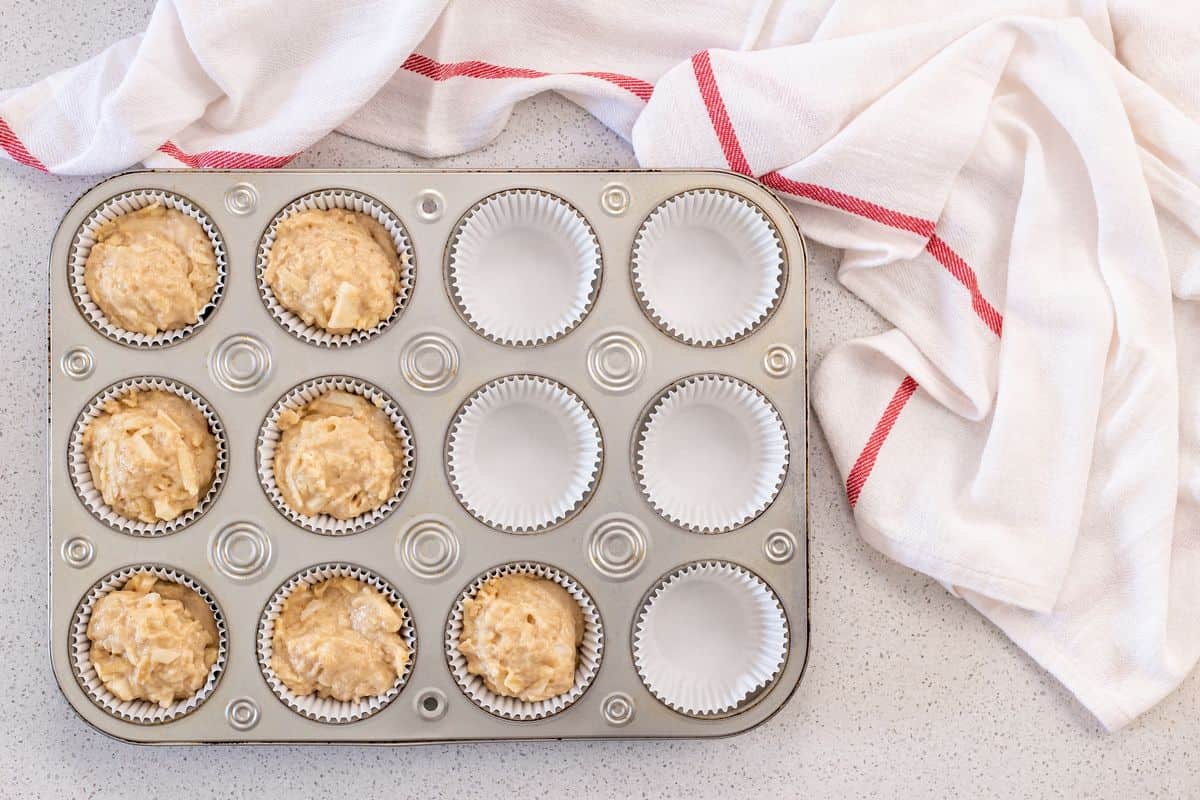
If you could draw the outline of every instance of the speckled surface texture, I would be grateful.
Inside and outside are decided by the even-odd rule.
[[[719,742],[521,743],[398,749],[265,747],[145,748],[117,743],[85,726],[61,698],[50,672],[46,648],[45,429],[47,253],[59,217],[93,180],[56,178],[0,163],[0,265],[8,277],[0,291],[0,368],[5,376],[0,393],[0,518],[5,522],[0,557],[10,577],[0,598],[0,691],[7,721],[0,736],[0,797],[127,797],[143,793],[130,784],[153,786],[153,796],[207,797],[290,796],[459,798],[523,793],[562,797],[946,797],[1187,797],[1200,793],[1200,682],[1194,675],[1179,691],[1123,733],[1107,735],[1064,690],[985,621],[933,581],[887,561],[860,542],[853,528],[839,480],[818,429],[811,444],[811,646],[808,673],[795,697],[774,720],[744,736]],[[578,109],[556,98],[542,97],[520,106],[500,139],[479,152],[428,163],[335,135],[298,158],[296,167],[405,167],[632,166],[633,158],[624,143]],[[0,0],[0,88],[21,85],[95,53],[107,43],[142,29],[150,4],[58,2],[52,15],[34,0]],[[811,359],[814,365],[837,341],[882,329],[882,322],[836,283],[834,253],[814,246],[810,273]]]

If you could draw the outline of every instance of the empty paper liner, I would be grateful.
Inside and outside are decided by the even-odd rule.
[[[599,286],[601,262],[598,241],[586,219],[570,203],[545,192],[525,189],[502,192],[482,200],[463,217],[451,239],[447,260],[447,284],[460,314],[479,334],[499,343],[515,346],[542,344],[565,335],[581,322],[592,306]]]
[[[637,296],[649,318],[665,332],[685,343],[704,346],[723,345],[749,335],[765,322],[781,300],[785,282],[785,263],[780,236],[763,211],[739,195],[713,190],[695,190],[672,197],[653,211],[637,233],[632,255],[632,274]]]
[[[687,378],[666,389],[653,403],[638,430],[635,447],[637,476],[644,497],[659,514],[679,526],[701,533],[720,533],[739,527],[760,515],[777,496],[787,471],[789,455],[788,437],[778,412],[762,394],[747,383],[725,375],[709,374]]]
[[[602,464],[603,448],[599,429],[591,412],[574,392],[551,380],[533,375],[511,375],[492,382],[473,393],[451,423],[446,454],[448,477],[460,502],[475,518],[499,530],[516,533],[535,532],[562,522],[581,507],[595,486]]]
[[[634,624],[633,645],[635,666],[646,687],[659,700],[679,713],[698,716],[716,715],[732,712],[776,680],[786,661],[789,635],[787,620],[777,596],[765,582],[745,568],[728,562],[708,561],[685,565],[666,576],[649,594]]]

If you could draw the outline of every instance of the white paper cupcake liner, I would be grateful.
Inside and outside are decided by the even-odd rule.
[[[539,345],[561,338],[578,326],[590,311],[600,287],[601,253],[597,237],[585,217],[564,199],[539,190],[519,189],[493,194],[473,206],[456,225],[447,250],[446,277],[448,289],[460,315],[477,333],[494,342],[519,347]]]
[[[779,234],[764,212],[745,198],[729,192],[705,189],[685,192],[666,200],[647,217],[636,235],[631,257],[632,280],[639,301],[650,320],[667,334],[689,345],[716,346],[728,344],[750,335],[768,319],[782,299],[786,281],[784,250]]]
[[[279,513],[298,526],[313,533],[336,536],[358,533],[374,526],[391,514],[403,499],[411,482],[415,467],[415,443],[404,414],[396,402],[383,390],[366,381],[346,376],[326,376],[307,381],[292,388],[273,405],[262,425],[257,440],[257,470],[261,486]],[[284,410],[291,409],[298,411],[317,398],[332,391],[344,391],[362,396],[384,412],[392,423],[405,455],[397,488],[389,500],[376,509],[349,519],[340,519],[327,515],[303,515],[290,507],[279,489],[274,471],[275,454],[282,434],[278,426],[279,418]]]
[[[140,537],[159,537],[182,530],[203,516],[215,502],[225,481],[228,467],[228,445],[224,427],[210,403],[189,386],[173,379],[155,376],[124,379],[109,386],[93,397],[77,417],[69,438],[67,459],[72,485],[78,497],[91,514],[113,530]],[[215,440],[217,453],[212,483],[196,507],[173,519],[151,523],[126,517],[118,513],[107,504],[93,482],[82,439],[85,430],[102,412],[109,401],[139,390],[159,390],[174,394],[188,401],[202,413]]]
[[[589,688],[601,665],[605,643],[602,619],[590,596],[574,578],[555,567],[537,562],[513,562],[497,566],[477,576],[460,594],[450,612],[445,629],[445,648],[448,666],[458,686],[469,699],[487,712],[508,720],[519,721],[540,720],[560,713],[574,704]],[[583,640],[579,648],[574,683],[569,691],[546,700],[533,703],[497,694],[488,689],[481,677],[468,672],[466,658],[458,648],[463,629],[464,603],[474,598],[482,586],[492,578],[512,574],[525,574],[552,580],[564,588],[578,603],[583,614],[584,626]]]
[[[358,721],[372,716],[387,706],[399,695],[411,676],[417,656],[417,638],[412,616],[402,596],[392,584],[373,571],[348,563],[327,563],[312,566],[294,575],[278,588],[269,601],[260,619],[257,636],[257,653],[260,670],[272,691],[288,708],[309,719],[320,722],[342,724]],[[372,587],[384,594],[402,617],[400,633],[409,649],[409,658],[404,670],[385,693],[352,702],[320,697],[316,694],[298,695],[291,691],[274,672],[271,665],[275,621],[282,612],[284,603],[294,590],[304,584],[312,586],[334,577],[350,577]]]
[[[446,459],[447,477],[458,500],[474,517],[489,526],[510,533],[537,533],[559,524],[577,512],[590,497],[598,481],[603,461],[603,442],[596,419],[581,399],[568,388],[543,376],[511,375],[492,381],[472,394],[454,417],[447,434]]]
[[[635,443],[636,474],[642,494],[657,513],[677,525],[698,533],[720,533],[739,528],[758,516],[775,500],[788,470],[789,450],[787,433],[779,413],[759,391],[747,383],[726,375],[706,374],[686,378],[667,388],[656,398],[637,429]]]
[[[715,716],[743,710],[744,705],[779,678],[788,657],[790,627],[777,595],[761,578],[739,565],[721,561],[703,561],[682,566],[667,575],[649,592],[635,620],[633,631],[634,666],[649,692],[668,707],[687,716]]]
[[[227,258],[222,236],[211,218],[195,204],[180,195],[160,190],[146,189],[126,192],[109,199],[96,208],[82,223],[72,242],[68,265],[69,288],[76,306],[89,324],[108,339],[127,346],[144,349],[168,347],[186,339],[202,328],[215,311],[223,295],[227,278]],[[103,225],[119,217],[157,203],[187,215],[199,223],[210,240],[216,261],[216,281],[211,299],[202,308],[196,322],[184,327],[158,333],[152,336],[124,329],[110,321],[88,292],[85,279],[86,262],[94,244],[97,230]]]
[[[258,247],[256,265],[256,278],[261,297],[272,317],[289,333],[304,342],[322,347],[337,348],[360,344],[383,333],[399,318],[412,294],[415,278],[413,249],[406,230],[398,216],[379,200],[360,192],[346,189],[332,189],[308,193],[291,202],[274,217],[263,234]],[[390,236],[400,260],[400,286],[393,311],[389,316],[371,329],[336,334],[306,323],[297,315],[281,305],[265,279],[268,258],[279,224],[291,214],[312,209],[330,210],[334,208],[367,214],[381,224]]]
[[[150,725],[171,722],[196,710],[212,695],[224,671],[228,652],[228,632],[223,613],[210,592],[190,575],[174,568],[152,564],[123,567],[108,574],[93,585],[77,606],[71,623],[69,648],[73,672],[80,686],[94,704],[112,716],[132,723]],[[100,679],[91,660],[91,642],[87,636],[87,628],[96,602],[106,594],[123,588],[132,576],[148,572],[161,580],[181,584],[194,591],[205,601],[213,615],[218,632],[218,654],[205,683],[197,692],[164,708],[153,702],[142,700],[123,701],[106,688]]]

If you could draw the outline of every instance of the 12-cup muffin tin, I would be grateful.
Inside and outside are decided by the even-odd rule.
[[[141,171],[108,178],[78,200],[61,222],[50,257],[50,652],[55,676],[70,705],[91,725],[118,738],[143,743],[253,742],[402,743],[515,739],[713,737],[747,731],[776,713],[800,683],[807,651],[805,248],[786,208],[757,182],[720,171]],[[377,585],[405,613],[413,663],[389,694],[359,705],[292,697],[269,670],[271,616],[289,587],[339,573]],[[92,486],[78,437],[102,399],[139,387],[171,390],[201,406],[218,440],[218,479],[197,510],[159,527],[131,522],[109,510]],[[143,569],[197,588],[214,610],[222,640],[219,660],[200,693],[166,710],[107,697],[89,667],[86,622],[94,599]],[[400,494],[379,511],[348,521],[303,516],[289,509],[272,484],[273,416],[332,387],[363,393],[391,417],[408,448]],[[218,254],[218,289],[197,326],[151,338],[114,329],[87,296],[81,269],[97,223],[152,202],[163,203],[200,218]],[[313,206],[357,209],[381,221],[403,259],[403,286],[395,313],[371,331],[336,337],[306,325],[276,302],[261,275],[279,216]],[[530,571],[560,581],[582,603],[587,631],[573,692],[542,704],[525,704],[492,695],[466,668],[455,646],[464,600],[488,575]]]

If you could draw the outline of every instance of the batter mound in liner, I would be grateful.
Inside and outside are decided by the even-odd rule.
[[[217,282],[217,264],[211,240],[198,221],[185,214],[157,203],[108,221],[97,229],[94,243],[85,262],[84,279],[88,293],[112,323],[126,330],[153,336],[160,332],[182,328],[197,322],[203,309],[212,298]]]
[[[361,395],[340,391],[331,391],[313,400],[301,409],[286,409],[279,415],[278,426],[282,432],[273,463],[276,482],[286,504],[297,512],[310,516],[326,514],[337,519],[351,519],[384,505],[397,491],[404,466],[404,448],[391,421],[385,413]]]
[[[316,693],[321,697],[353,702],[386,693],[405,670],[411,654],[401,635],[403,617],[381,592],[351,577],[334,577],[312,586],[301,583],[286,599],[274,627],[271,668],[288,689],[300,696]]]
[[[574,684],[578,650],[583,638],[584,626],[582,611],[574,598],[557,582],[529,575],[511,574],[492,578],[482,585],[474,597],[463,602],[463,627],[458,648],[467,660],[467,671],[481,677],[488,689],[497,694],[530,702],[543,701],[569,691]]]
[[[371,329],[388,318],[395,309],[401,278],[401,264],[393,242],[383,225],[366,214],[337,208],[304,210],[289,215],[279,223],[268,255],[264,278],[278,302],[308,324],[335,334]]]
[[[148,523],[171,520],[195,508],[207,493],[213,481],[217,455],[216,441],[202,413],[188,401],[172,393],[159,390],[137,390],[108,401],[99,415],[89,423],[82,435],[82,443],[93,483],[108,506],[125,517]]]
[[[209,606],[195,591],[174,582],[161,580],[148,572],[132,576],[122,589],[105,594],[96,601],[86,631],[91,644],[90,659],[102,684],[122,701],[141,700],[153,702],[164,708],[199,691],[204,685],[217,658],[219,634]]]

